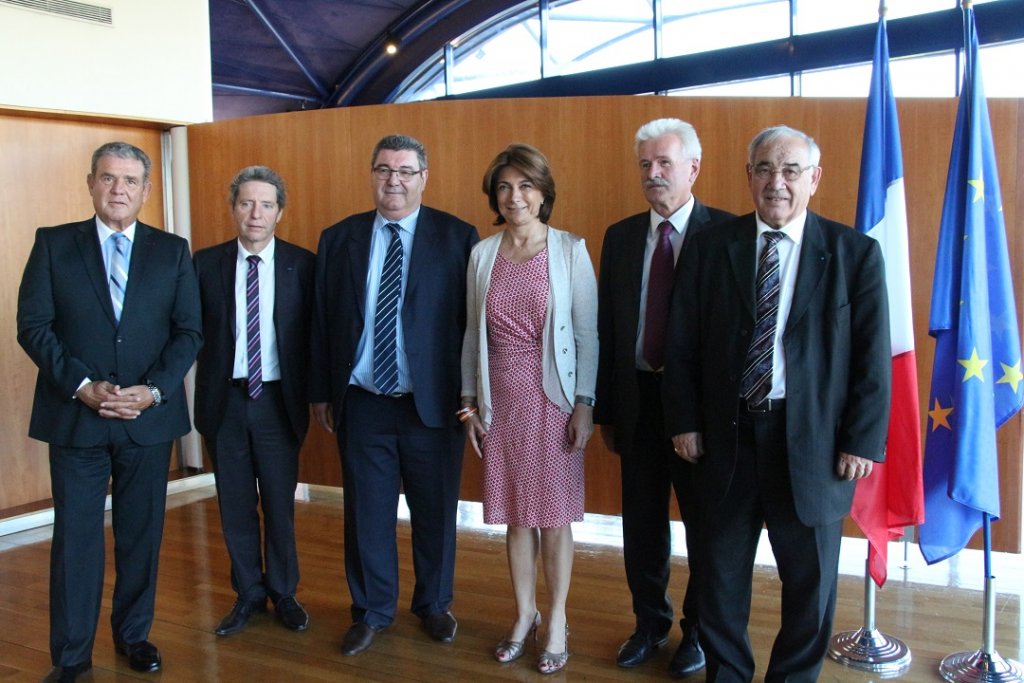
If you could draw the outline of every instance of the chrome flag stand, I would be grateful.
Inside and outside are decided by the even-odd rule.
[[[942,678],[947,681],[960,683],[1024,681],[1024,670],[1018,662],[1001,657],[995,649],[995,604],[994,577],[991,570],[991,556],[990,515],[986,512],[983,517],[984,551],[984,569],[985,573],[984,594],[985,608],[983,630],[983,648],[972,652],[965,651],[949,655],[942,660],[939,669]]]
[[[867,560],[865,566],[865,611],[864,626],[856,631],[846,631],[835,634],[831,639],[828,653],[830,657],[841,664],[855,669],[877,673],[882,678],[892,678],[901,675],[909,668],[911,661],[911,652],[905,643],[898,639],[878,631],[875,626],[875,604],[876,586],[870,574],[870,564]]]

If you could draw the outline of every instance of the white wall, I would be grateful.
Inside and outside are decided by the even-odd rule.
[[[191,123],[212,121],[212,105],[208,0],[81,0],[112,9],[112,26],[0,4],[0,106],[80,112],[171,122]]]

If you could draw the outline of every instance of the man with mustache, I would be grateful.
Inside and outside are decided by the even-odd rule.
[[[820,151],[812,137],[784,125],[761,131],[749,144],[747,174],[755,211],[695,237],[684,252],[672,299],[665,373],[666,422],[677,453],[696,466],[701,493],[705,570],[700,602],[701,639],[707,655],[707,682],[742,683],[752,681],[755,665],[747,631],[751,603],[753,563],[762,528],[766,527],[781,579],[781,626],[773,646],[764,681],[816,682],[828,647],[835,604],[842,521],[850,509],[856,481],[869,475],[874,461],[882,461],[888,424],[890,381],[890,343],[882,253],[876,240],[806,209],[821,179]]]
[[[399,592],[396,531],[399,490],[403,490],[410,512],[415,578],[411,609],[434,641],[452,642],[458,625],[450,610],[453,595],[456,519],[465,435],[457,418],[461,383],[461,348],[466,322],[466,275],[469,253],[478,240],[476,228],[454,216],[421,204],[428,177],[426,148],[419,141],[403,134],[381,138],[373,151],[368,177],[377,209],[349,217],[322,232],[317,254],[312,335],[312,374],[310,392],[315,418],[324,429],[337,434],[343,474],[346,579],[350,588],[352,624],[342,640],[342,654],[357,655],[371,646],[377,633],[394,622]]]
[[[668,667],[673,676],[682,677],[701,671],[705,660],[700,646],[697,602],[701,557],[692,466],[677,456],[663,426],[662,383],[669,302],[678,257],[685,242],[733,214],[703,205],[691,192],[700,170],[701,146],[693,126],[678,119],[659,119],[644,124],[635,134],[635,150],[642,188],[651,209],[620,221],[607,229],[602,250],[599,293],[599,324],[600,356],[594,421],[600,424],[605,446],[620,456],[622,491],[623,556],[637,624],[634,633],[623,643],[616,658],[619,666],[629,668],[641,665],[666,643],[674,618],[672,603],[668,596],[671,541],[669,519],[670,493],[674,490],[685,527],[690,575],[682,607],[682,640]]]

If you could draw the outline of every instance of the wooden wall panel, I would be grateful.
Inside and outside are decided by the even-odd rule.
[[[46,444],[28,438],[27,433],[37,369],[16,341],[16,314],[18,289],[37,226],[56,225],[89,217],[94,212],[86,184],[92,152],[100,145],[111,140],[123,140],[143,148],[153,159],[153,190],[143,211],[142,220],[158,227],[163,227],[163,189],[160,171],[161,157],[160,131],[123,124],[69,119],[42,119],[23,114],[0,112],[0,280],[0,328],[6,332],[0,345],[0,364],[9,389],[0,396],[1,427],[0,432],[0,512],[51,498]]]
[[[702,170],[694,191],[704,202],[743,214],[753,209],[744,174],[747,142],[763,127],[782,122],[809,132],[821,144],[824,175],[811,209],[845,223],[854,222],[864,113],[863,99],[596,97],[582,98],[417,103],[286,114],[190,126],[189,137],[194,243],[199,248],[233,236],[225,199],[227,182],[241,166],[262,162],[280,171],[289,184],[289,204],[279,230],[282,236],[315,250],[320,230],[347,215],[372,208],[368,170],[373,144],[383,135],[397,131],[414,135],[426,144],[431,162],[425,203],[451,212],[477,225],[483,236],[496,231],[479,184],[484,170],[497,152],[515,140],[534,144],[549,156],[559,192],[551,223],[584,235],[596,267],[605,228],[620,218],[646,209],[632,151],[632,136],[639,125],[658,116],[677,116],[695,124],[704,146]],[[911,245],[914,314],[922,410],[927,400],[933,349],[927,326],[936,239],[957,102],[917,99],[900,101]],[[1019,99],[989,101],[998,154],[1007,229],[1016,283],[1024,282],[1024,140],[1024,110]],[[1004,520],[993,528],[998,548],[1019,551],[1021,495],[1022,418],[1017,417],[999,433]],[[587,453],[587,510],[617,514],[620,505],[618,462],[595,437]],[[313,483],[340,484],[340,469],[333,441],[313,426],[303,454],[302,479]],[[464,498],[479,498],[479,464],[467,453],[462,492]],[[1018,295],[1018,318],[1023,321],[1022,296]]]

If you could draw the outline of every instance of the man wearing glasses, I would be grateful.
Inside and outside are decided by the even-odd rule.
[[[342,640],[342,654],[357,655],[371,646],[377,633],[393,623],[399,594],[396,531],[399,490],[403,491],[410,511],[415,577],[411,608],[433,640],[452,642],[458,625],[450,610],[453,594],[456,518],[464,442],[463,432],[455,414],[459,407],[461,345],[465,326],[465,286],[468,255],[479,238],[475,227],[449,214],[421,205],[428,177],[427,156],[423,143],[404,135],[390,135],[376,143],[369,174],[376,210],[349,217],[322,232],[317,255],[312,344],[311,398],[315,418],[324,429],[337,435],[344,483],[345,560],[353,623]]]
[[[808,135],[780,125],[758,133],[749,146],[747,176],[756,211],[698,235],[684,249],[672,299],[664,379],[667,428],[677,454],[697,466],[702,502],[706,580],[700,595],[701,641],[707,656],[707,681],[744,682],[753,680],[755,665],[747,632],[751,603],[753,562],[762,527],[766,527],[782,581],[781,624],[763,680],[816,682],[828,647],[835,604],[842,521],[850,509],[856,481],[870,475],[874,461],[883,460],[889,408],[890,380],[889,324],[883,262],[878,243],[870,237],[806,210],[822,176],[819,147]]]

